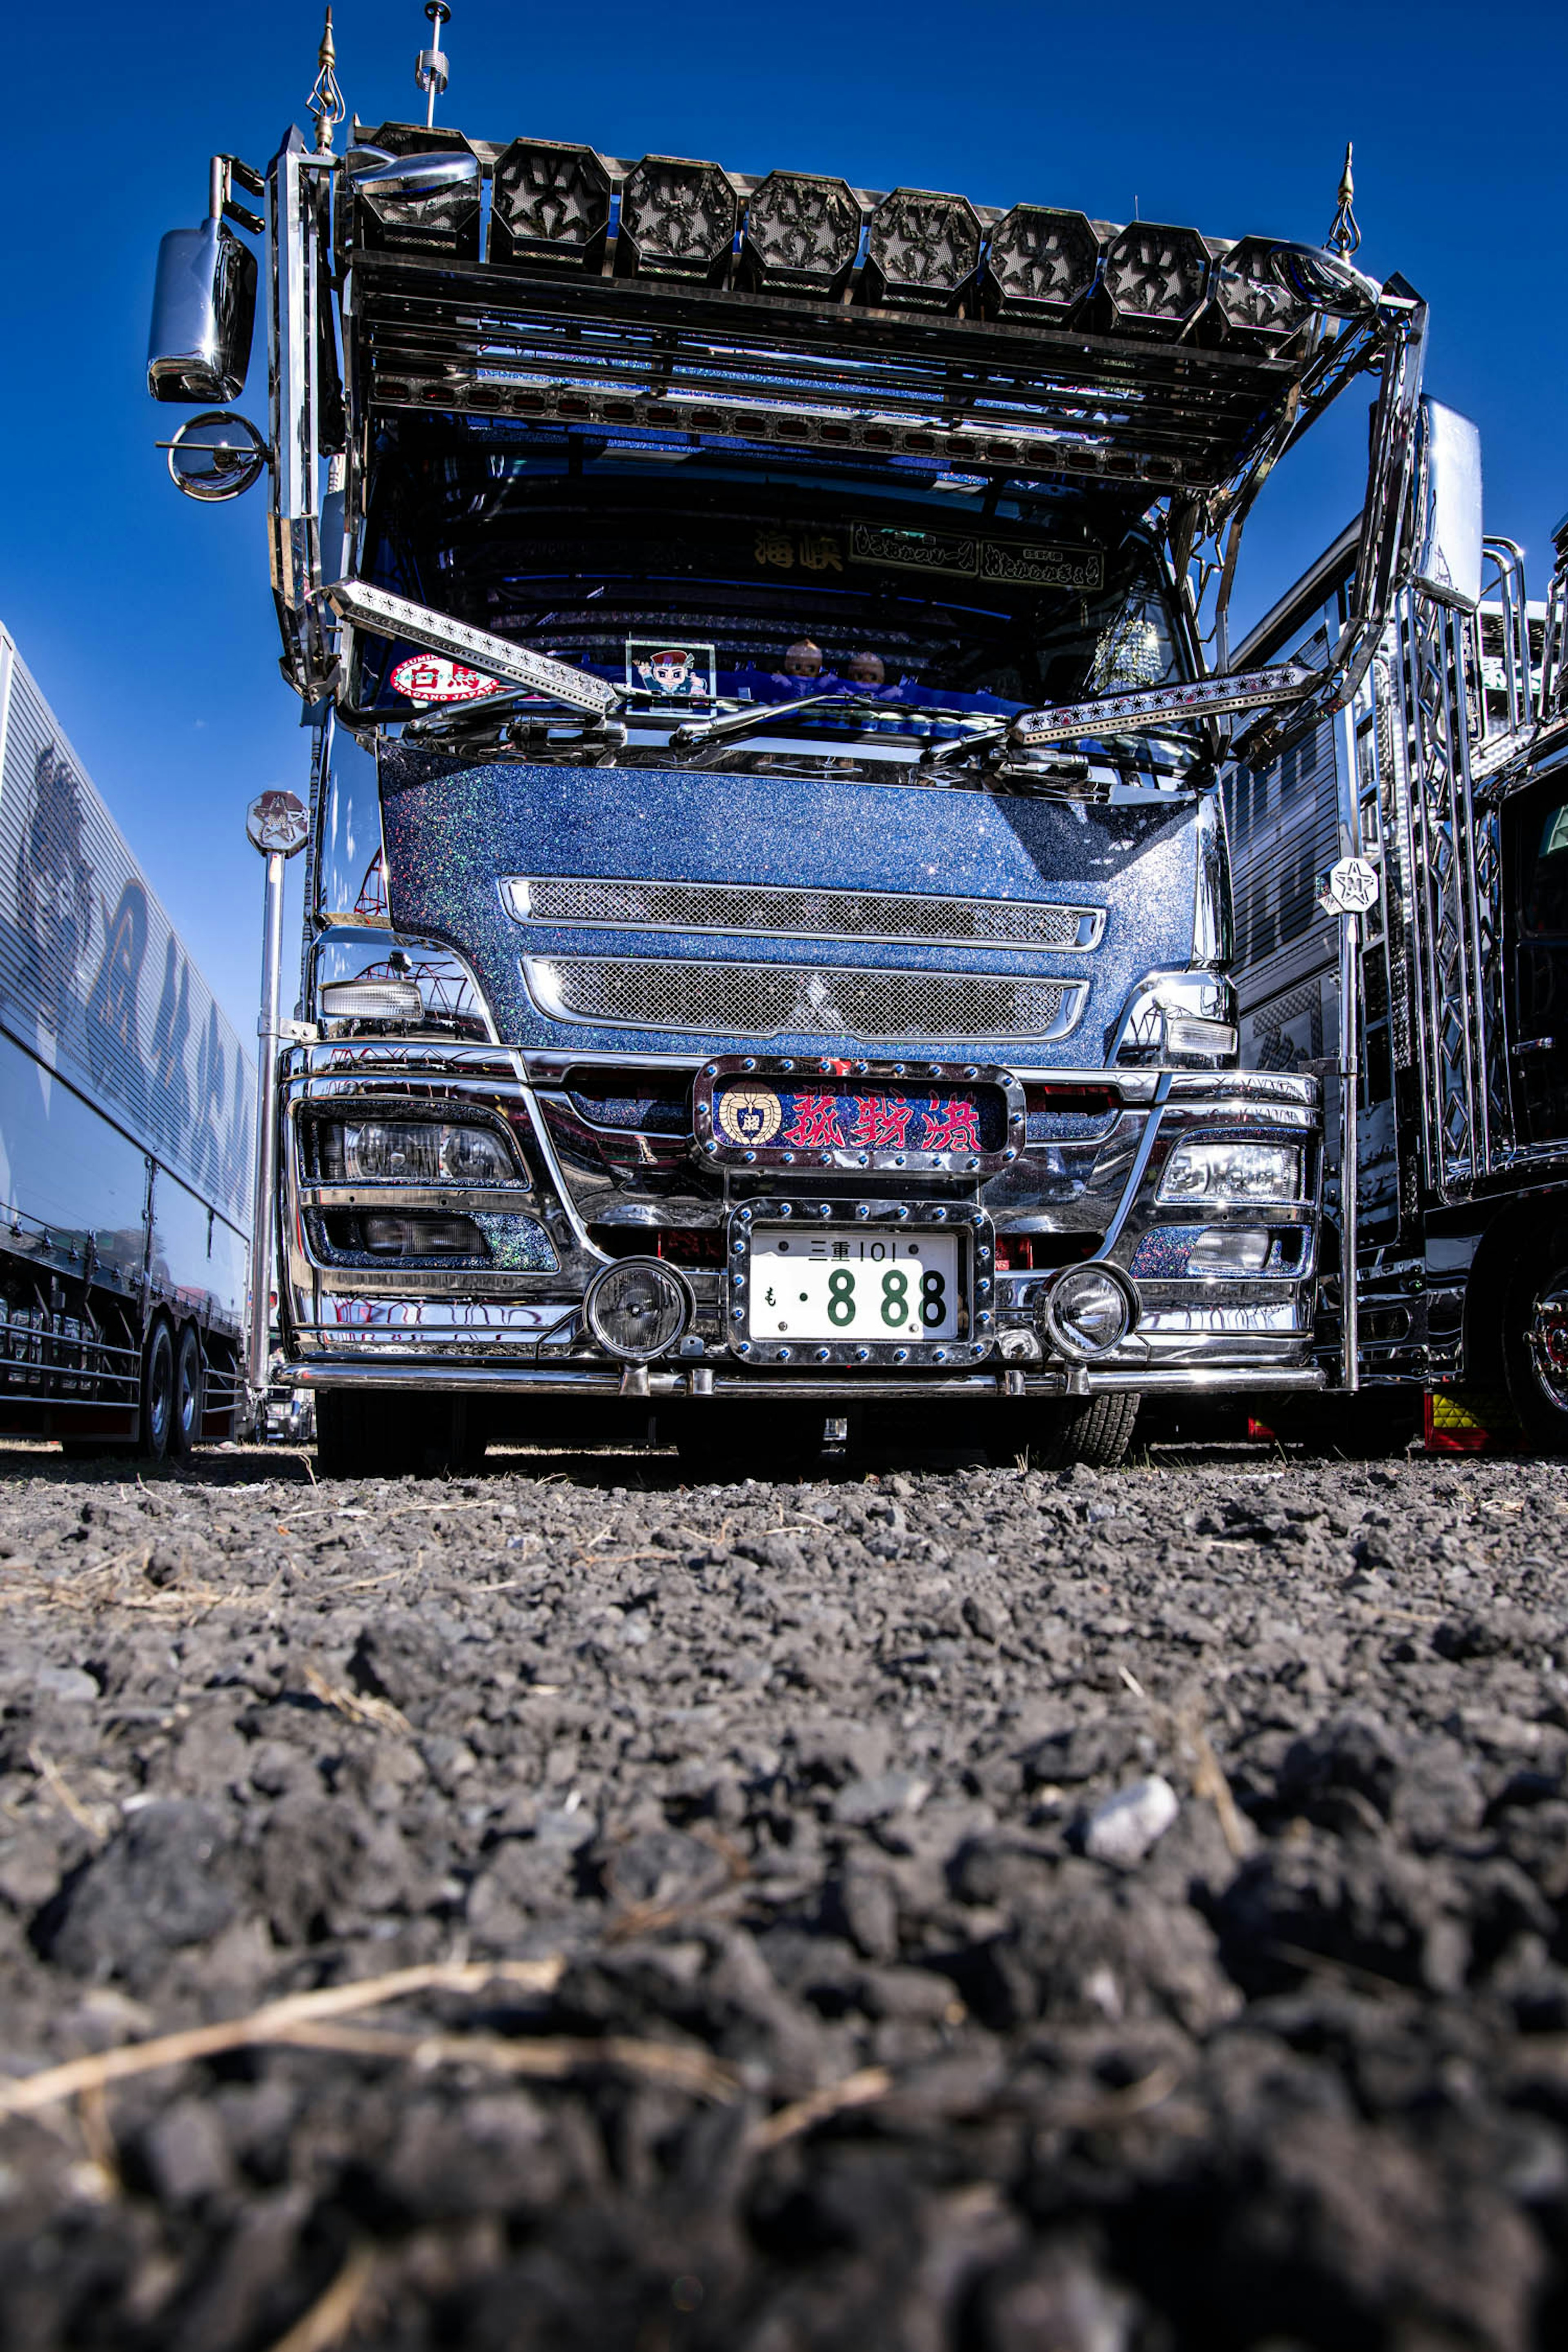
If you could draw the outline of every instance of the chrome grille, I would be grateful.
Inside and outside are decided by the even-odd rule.
[[[568,877],[508,880],[502,887],[518,919],[573,924],[964,945],[998,945],[1055,950],[1089,948],[1097,944],[1104,917],[1101,909],[1037,903],[807,887]]]
[[[1012,975],[668,961],[528,958],[523,967],[530,992],[542,1012],[555,1019],[704,1034],[757,1036],[805,1035],[931,1044],[973,1039],[1060,1037],[1075,1025],[1088,993],[1087,983]]]

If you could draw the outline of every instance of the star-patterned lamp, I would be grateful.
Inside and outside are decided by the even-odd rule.
[[[600,262],[610,219],[610,173],[594,150],[554,141],[513,139],[497,158],[494,169],[490,248],[492,259],[554,268],[593,268]]]
[[[858,252],[862,211],[842,179],[776,170],[765,178],[748,198],[742,234],[742,264],[745,282],[757,289],[834,299],[841,293]]]
[[[885,197],[876,209],[869,228],[865,284],[869,299],[891,307],[954,312],[973,278],[980,258],[981,226],[973,208],[961,196],[900,187]]]
[[[1198,317],[1207,294],[1210,263],[1209,249],[1196,230],[1136,222],[1122,229],[1106,248],[1101,282],[1116,328],[1174,339]]]
[[[1021,203],[1014,206],[991,230],[987,242],[985,278],[990,305],[1001,315],[1053,324],[1064,321],[1088,297],[1096,284],[1100,260],[1100,238],[1083,213]]]
[[[663,156],[647,156],[627,174],[622,195],[616,265],[622,273],[699,282],[717,281],[726,271],[733,246],[739,202],[733,185],[718,164]]]

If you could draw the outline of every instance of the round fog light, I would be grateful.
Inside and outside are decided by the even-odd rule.
[[[604,1267],[593,1279],[584,1297],[584,1313],[591,1333],[606,1352],[623,1360],[645,1362],[668,1352],[685,1333],[694,1315],[693,1295],[682,1274],[663,1261],[633,1257]]]
[[[1061,1274],[1037,1309],[1043,1335],[1062,1355],[1078,1360],[1096,1357],[1115,1348],[1138,1321],[1138,1296],[1127,1276],[1109,1263],[1090,1261]]]

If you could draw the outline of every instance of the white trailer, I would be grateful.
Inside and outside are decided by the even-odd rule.
[[[243,1400],[240,1351],[246,1293],[254,1060],[224,1016],[6,632],[0,626],[0,1431],[62,1439],[72,1451],[132,1446],[155,1458],[233,1433]]]

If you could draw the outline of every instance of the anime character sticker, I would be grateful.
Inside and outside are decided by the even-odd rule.
[[[70,1026],[79,1024],[81,969],[89,946],[94,909],[93,871],[86,853],[82,808],[77,781],[68,761],[52,742],[39,746],[35,761],[33,810],[16,858],[16,898],[20,928],[27,948],[28,975],[43,1024],[62,1043]]]
[[[640,688],[661,699],[699,702],[712,700],[716,694],[717,667],[716,650],[712,645],[673,645],[663,639],[627,639],[626,646],[626,681],[629,689]]]

